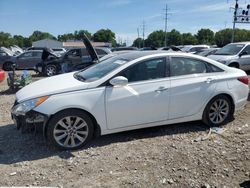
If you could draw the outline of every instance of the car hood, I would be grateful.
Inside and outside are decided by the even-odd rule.
[[[231,60],[237,57],[234,55],[211,55],[207,57],[209,58],[216,61],[224,61]]]
[[[51,77],[39,80],[26,86],[16,93],[16,96],[17,102],[21,102],[43,96],[51,95],[60,93],[64,92],[68,92],[72,91],[85,89],[87,88],[89,84],[78,80],[74,78],[74,72],[70,73],[69,73]]]

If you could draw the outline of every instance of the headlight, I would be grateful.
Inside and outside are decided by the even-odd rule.
[[[44,96],[34,99],[29,100],[21,103],[13,107],[12,112],[13,114],[18,115],[24,115],[31,110],[36,107],[43,103],[48,97],[49,96]]]

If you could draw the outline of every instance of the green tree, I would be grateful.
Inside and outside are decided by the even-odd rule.
[[[232,33],[232,29],[224,29],[222,30],[221,30],[217,32],[216,31],[215,38],[215,42],[218,47],[222,47],[231,42]]]
[[[13,44],[13,39],[10,33],[0,32],[0,46],[8,47]]]
[[[55,37],[51,34],[47,32],[38,31],[34,31],[29,37],[32,42],[39,40],[46,39],[56,39],[56,37]]]
[[[168,32],[167,35],[167,43],[169,46],[172,45],[181,45],[182,43],[182,36],[179,31],[178,31],[174,29],[172,30],[170,31],[172,32]]]
[[[142,38],[138,38],[134,40],[132,46],[136,47],[141,48],[143,44],[143,39]]]
[[[100,29],[102,30],[98,30],[95,34],[94,32],[93,38],[92,38],[94,42],[108,42],[112,43],[112,46],[116,46],[115,33],[113,32],[109,29]]]
[[[164,45],[165,36],[165,32],[162,30],[157,30],[159,31],[155,31],[149,34],[147,39],[145,41],[145,45],[149,47],[150,46],[157,47],[155,48],[159,47],[163,47]],[[143,43],[143,40],[142,41]]]
[[[197,38],[190,33],[183,33],[182,36],[182,44],[185,45],[193,45],[198,43],[198,42]]]
[[[208,29],[200,29],[197,33],[196,37],[198,41],[199,44],[214,44],[214,32],[212,30]]]
[[[82,40],[83,38],[84,33],[90,40],[92,36],[91,33],[86,30],[78,30],[80,31],[76,31],[75,30],[74,35],[75,40]]]
[[[75,35],[72,33],[65,33],[67,34],[59,35],[58,35],[57,39],[62,42],[65,42],[69,40],[75,40]]]
[[[17,45],[22,48],[23,46],[24,48],[24,40],[25,38],[23,36],[19,35],[14,35],[13,37],[13,41],[15,45]]]

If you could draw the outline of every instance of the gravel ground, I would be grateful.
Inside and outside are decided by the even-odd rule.
[[[209,134],[209,129],[201,122],[184,123],[153,128],[120,133],[100,137],[94,140],[84,148],[80,150],[72,152],[66,151],[56,151],[49,149],[41,134],[22,134],[20,131],[16,130],[10,117],[10,109],[13,104],[15,97],[8,89],[6,82],[2,82],[0,88],[0,186],[46,186],[69,187],[181,187],[240,187],[240,184],[250,186],[250,103],[235,114],[235,120],[222,128],[226,131],[220,134],[212,133],[210,137],[204,140],[198,138],[204,138]]]

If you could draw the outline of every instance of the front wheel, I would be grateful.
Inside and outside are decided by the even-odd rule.
[[[14,68],[12,68],[13,63],[11,62],[7,62],[3,64],[3,70],[6,71],[10,71]]]
[[[63,111],[55,115],[50,121],[48,125],[47,131],[47,135],[48,143],[60,149],[67,150],[71,150],[78,149],[85,145],[93,136],[93,124],[91,118],[85,113],[81,111],[77,110],[66,110],[68,111]]]
[[[223,95],[219,95],[219,96],[214,97],[207,105],[204,111],[203,116],[203,122],[208,125],[211,126],[218,126],[223,125],[233,118],[234,109],[231,101],[228,97]]]
[[[45,69],[47,77],[48,76],[53,76],[57,74],[57,69],[55,65],[47,65]]]

